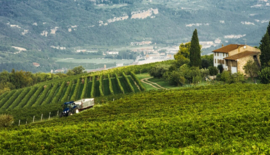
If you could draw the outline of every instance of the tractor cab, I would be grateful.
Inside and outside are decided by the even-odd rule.
[[[68,116],[73,114],[74,112],[74,108],[75,110],[77,106],[76,105],[74,102],[75,101],[71,101],[69,102],[65,102],[63,105],[63,110],[60,116]]]

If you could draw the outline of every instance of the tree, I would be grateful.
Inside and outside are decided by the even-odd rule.
[[[270,38],[270,20],[269,22],[269,26],[268,24],[267,31]]]
[[[270,67],[265,67],[264,70],[263,68],[261,72],[259,72],[259,78],[261,82],[261,83],[266,84],[270,83]]]
[[[81,66],[79,66],[72,69],[72,70],[74,73],[74,75],[81,74],[84,72],[82,71],[86,69]]]
[[[175,55],[174,56],[175,60],[182,60],[189,59],[190,57],[190,52],[191,42],[189,42],[185,44],[181,43],[179,47],[178,53]]]
[[[224,69],[222,64],[219,64],[217,68],[219,69],[220,73],[222,73]]]
[[[73,72],[75,71],[70,70],[68,70],[66,74],[69,76],[76,74]]]
[[[209,73],[212,77],[213,76],[218,74],[218,69],[216,67],[212,66],[211,66],[207,69],[209,69]]]
[[[243,68],[246,74],[250,76],[252,79],[253,81],[254,79],[254,77],[258,75],[259,69],[258,65],[254,62],[250,60],[249,60]]]
[[[260,58],[262,69],[266,67],[269,67],[270,65],[270,44],[269,35],[267,31],[266,33],[262,39],[260,45],[261,54]]]
[[[199,42],[197,31],[197,29],[195,29],[194,33],[193,31],[192,41],[191,39],[190,55],[190,65],[196,67],[201,67],[201,54]]]

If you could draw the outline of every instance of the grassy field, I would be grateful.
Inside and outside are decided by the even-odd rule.
[[[208,86],[204,86],[193,88],[186,88],[182,90],[152,91],[128,95],[115,101],[111,101],[71,117],[58,119],[26,125],[0,130],[0,149],[3,154],[148,154],[152,155],[169,154],[173,151],[177,154],[270,154],[270,124],[269,89],[269,85],[237,84],[232,85]]]

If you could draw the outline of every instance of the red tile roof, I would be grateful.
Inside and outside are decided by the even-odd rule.
[[[240,58],[246,57],[247,56],[260,54],[260,52],[245,51],[240,53],[224,58],[224,59],[229,60],[236,60]]]
[[[229,52],[234,50],[238,48],[239,46],[242,47],[246,45],[231,44],[226,46],[225,46],[221,48],[214,50],[213,52],[225,53],[229,53]]]

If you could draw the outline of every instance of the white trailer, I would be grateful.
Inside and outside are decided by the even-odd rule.
[[[94,98],[85,98],[87,99],[83,99],[76,101],[74,101],[75,105],[79,107],[78,108],[79,112],[85,109],[86,109],[90,108],[94,106]]]

